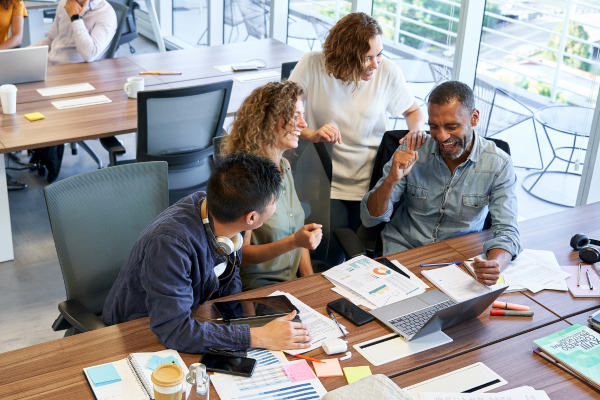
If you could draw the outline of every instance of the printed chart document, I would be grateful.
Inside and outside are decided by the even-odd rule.
[[[60,101],[51,102],[51,104],[60,110],[63,109],[73,108],[100,104],[109,103],[113,102],[106,96],[104,95],[98,95],[100,96],[95,96],[79,98]]]
[[[78,84],[63,86],[53,87],[38,89],[37,90],[38,93],[43,96],[50,96],[81,92],[85,91],[96,90],[91,84],[87,83],[82,83]]]
[[[296,298],[291,294],[279,291],[277,291],[268,296],[285,295],[290,301],[300,312],[300,317],[302,321],[307,327],[312,338],[311,347],[304,349],[283,350],[289,354],[301,354],[315,349],[321,346],[322,341],[338,338],[341,336],[340,330],[333,320],[319,313]],[[342,324],[342,330],[343,328],[346,334],[348,332]]]
[[[280,365],[289,362],[282,351],[274,351],[258,348],[248,349],[246,357],[255,359],[257,363],[256,362],[256,367],[259,367],[273,365]]]
[[[377,307],[380,307],[424,292],[424,289],[420,287],[417,283],[388,268],[383,265],[364,256],[360,256],[334,267],[322,274],[335,285],[340,286],[356,295],[365,299]]]
[[[481,284],[457,265],[452,265],[445,267],[422,271],[421,274],[427,278],[431,282],[439,289],[458,303],[489,293],[492,289],[488,286]]]
[[[242,377],[223,374],[215,374],[211,376],[211,380],[221,400],[245,400],[287,399],[291,400],[312,399],[319,399],[324,396],[327,392],[318,378],[316,378],[294,382],[287,376],[283,365],[288,365],[293,363],[289,363],[282,365],[278,365],[256,368],[252,377]]]

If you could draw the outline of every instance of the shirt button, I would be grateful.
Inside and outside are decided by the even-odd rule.
[[[293,217],[293,214],[291,213],[288,215],[291,217]]]
[[[284,194],[287,192],[284,190],[281,192]]]
[[[293,257],[294,256],[290,255],[290,259],[293,259]]]

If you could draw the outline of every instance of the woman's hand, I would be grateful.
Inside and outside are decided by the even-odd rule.
[[[341,144],[341,135],[339,130],[332,125],[329,123],[315,131],[307,128],[302,129],[302,136],[306,136],[306,139],[314,143],[324,142],[335,143]]]
[[[322,225],[316,224],[308,224],[304,226],[299,230],[293,234],[294,240],[298,247],[305,248],[311,250],[315,250],[320,243],[323,235],[322,232]]]
[[[426,141],[428,137],[427,133],[424,131],[410,131],[407,135],[400,139],[399,144],[401,145],[405,142],[407,142],[407,150],[411,150],[413,151],[420,148]]]

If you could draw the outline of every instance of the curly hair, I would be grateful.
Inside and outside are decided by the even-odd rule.
[[[324,59],[326,73],[349,84],[354,83],[356,87],[361,79],[361,75],[366,69],[366,56],[370,49],[370,39],[383,33],[382,28],[374,18],[363,12],[357,12],[348,14],[337,22],[331,29],[323,45],[323,49],[321,54]]]
[[[0,4],[4,9],[8,10],[11,4],[17,5],[23,0],[0,0]]]
[[[257,88],[245,99],[242,105],[235,115],[231,133],[223,139],[220,152],[224,155],[240,152],[268,157],[277,140],[277,123],[280,117],[284,120],[283,126],[287,127],[294,119],[296,103],[298,98],[303,94],[303,89],[293,81],[286,80],[282,82],[272,82]],[[289,129],[288,134],[293,134],[293,127]]]

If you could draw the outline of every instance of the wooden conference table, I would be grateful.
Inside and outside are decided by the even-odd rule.
[[[299,50],[273,39],[199,48],[190,50],[148,54],[94,62],[49,66],[46,81],[18,84],[16,114],[8,115],[0,113],[0,154],[133,132],[137,130],[137,101],[126,96],[123,87],[128,77],[139,76],[139,72],[173,70],[181,71],[183,75],[144,76],[146,90],[156,90],[201,85],[269,71],[280,72],[282,63],[297,61],[304,55]],[[8,200],[5,181],[4,164],[0,162],[0,262],[13,259]],[[253,89],[274,79],[265,79],[242,84],[235,79],[227,115],[234,113]],[[86,97],[105,94],[112,102],[93,106],[58,110],[50,103],[59,99],[69,99]],[[77,84],[90,83],[96,90],[43,97],[38,93],[37,89]],[[267,67],[257,71],[238,73],[218,71],[214,66],[242,63],[255,59],[262,59]],[[32,112],[39,112],[46,116],[44,120],[30,122],[22,115]]]
[[[386,374],[402,387],[481,361],[505,378],[509,383],[505,388],[527,385],[548,391],[552,399],[590,397],[598,392],[549,365],[531,353],[533,340],[557,331],[573,323],[583,321],[587,315],[581,312],[594,302],[593,308],[600,307],[600,300],[571,301],[568,293],[546,291],[549,297],[559,296],[564,304],[563,311],[573,317],[563,320],[536,297],[521,292],[502,295],[501,300],[528,305],[536,314],[531,318],[513,317],[491,317],[487,311],[477,318],[446,330],[453,342],[397,361],[374,367],[352,348],[353,355],[350,360],[342,362],[342,367],[369,365],[373,373]],[[165,349],[150,330],[147,317],[138,320],[6,353],[0,355],[0,398],[32,398],[93,399],[92,394],[82,372],[82,368],[122,359],[132,352],[158,351]],[[531,248],[539,233],[535,229],[539,224],[546,227],[542,235],[551,243],[571,234],[570,230],[587,232],[594,236],[599,226],[594,218],[580,219],[576,227],[570,224],[582,213],[600,214],[600,202],[549,216],[541,217],[521,226],[522,240],[526,248]],[[482,251],[480,234],[476,233],[461,238],[444,241],[388,256],[399,261],[420,277],[419,264],[452,260],[463,260]],[[232,299],[267,295],[277,290],[290,293],[324,315],[326,303],[341,297],[329,289],[333,286],[319,274],[236,295]],[[391,333],[378,320],[359,327],[344,321],[349,333],[347,338],[350,346]],[[537,248],[553,250],[561,263],[565,260],[573,261],[568,254],[568,239],[563,244]],[[343,377],[321,378],[326,389],[331,390],[346,384]],[[193,311],[193,317],[210,317],[210,302]],[[199,360],[200,355],[181,353],[187,365]],[[320,348],[306,354],[318,358],[327,357]],[[467,256],[456,249],[466,249]],[[556,302],[548,301],[551,308]]]

